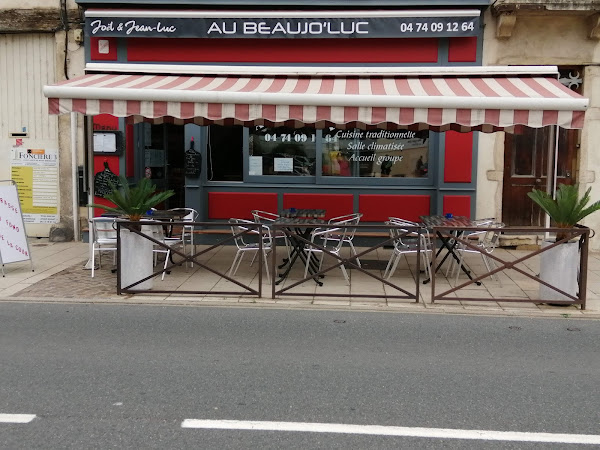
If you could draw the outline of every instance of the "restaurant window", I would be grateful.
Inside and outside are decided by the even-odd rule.
[[[390,177],[423,178],[428,176],[429,152],[429,131],[389,130],[366,130],[354,129],[344,130],[333,128],[329,128],[323,131],[322,164],[322,170],[323,176],[336,177]]]
[[[279,127],[273,128],[260,126],[251,127],[249,135],[249,156],[248,175],[253,176],[311,176],[315,176],[316,154],[316,130],[311,128],[297,128]]]

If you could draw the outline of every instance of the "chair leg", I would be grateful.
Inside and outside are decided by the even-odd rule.
[[[386,279],[389,272],[390,269],[394,263],[396,256],[397,258],[396,251],[394,250],[388,261],[388,264],[387,264],[383,274],[383,278]]]
[[[348,241],[353,255],[354,255],[356,262],[356,263],[358,267],[362,267],[359,258],[357,257],[357,253],[352,241]]]
[[[242,252],[238,250],[235,255],[231,266],[228,272],[230,277],[236,274],[237,268],[236,263],[239,267],[238,261],[238,257],[239,258],[241,262],[241,257],[243,254]]]
[[[251,267],[253,265],[258,254],[258,249],[255,254],[254,254],[250,264]]]
[[[456,270],[455,285],[458,284],[458,280],[461,272],[462,271],[464,266],[465,266],[464,255],[465,252],[462,252],[461,250],[460,254],[459,261],[457,265]]]
[[[166,273],[166,270],[170,255],[171,251],[172,250],[168,249],[166,254],[163,269],[161,280],[165,280],[164,279]]]
[[[92,249],[92,268],[91,277],[94,278],[95,264],[95,255],[96,251],[93,244]]]
[[[191,243],[190,245],[192,250],[191,249],[190,255],[192,255],[192,256],[196,254],[195,249],[195,244]],[[190,265],[193,269],[194,266],[194,260],[190,261]]]
[[[307,278],[308,272],[309,267],[311,258],[313,252],[309,250],[308,252],[307,250],[306,262],[304,274],[304,278]]]
[[[494,260],[490,258],[485,254],[481,253],[482,258],[485,265],[489,273],[490,272],[496,269],[497,267]],[[499,284],[502,285],[501,281],[497,273],[491,276],[493,278],[495,277]]]
[[[421,251],[422,259],[424,266],[425,275],[430,279],[431,279],[431,263],[430,263],[427,251]]]
[[[264,262],[266,275],[268,283],[271,284],[270,274],[269,273],[268,260],[267,256],[269,252],[263,252]]]
[[[391,278],[395,271],[401,259],[403,254],[402,253],[398,253],[395,257],[392,265],[388,272],[387,279],[391,279]]]
[[[346,269],[344,265],[340,265],[340,268],[346,281],[349,286],[350,284],[350,282],[348,274]]]

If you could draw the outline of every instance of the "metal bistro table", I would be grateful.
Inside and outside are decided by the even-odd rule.
[[[278,285],[288,276],[294,264],[298,258],[306,265],[307,255],[305,251],[306,242],[310,242],[311,234],[315,228],[325,223],[324,219],[326,211],[319,209],[298,209],[290,208],[282,211],[274,223],[278,225],[286,225],[288,238],[291,245],[290,258],[284,258],[283,263],[277,268],[282,269],[285,267],[285,271],[279,274],[279,279],[274,283]],[[315,274],[318,270],[317,263],[311,261],[311,267],[309,267],[311,274]],[[314,277],[316,283],[321,286],[324,284]],[[323,274],[318,277],[323,278]]]
[[[173,233],[173,226],[172,222],[181,221],[187,214],[186,210],[174,209],[169,210],[151,210],[150,212],[143,216],[144,219],[148,219],[157,221],[164,222],[165,236],[168,237],[172,237]]]
[[[461,236],[464,232],[463,228],[475,227],[478,224],[465,216],[457,216],[447,217],[443,215],[433,215],[431,216],[420,216],[420,218],[427,229],[432,229],[435,227],[446,227],[454,229],[448,235],[436,229],[436,234],[442,244],[436,253],[436,260],[443,249],[448,250],[446,254],[431,273],[435,274],[443,264],[449,256],[453,257],[463,272],[467,275],[469,279],[473,280],[470,270],[467,269],[464,264],[460,264],[460,257],[456,254],[455,250],[458,244],[457,238]],[[423,280],[423,284],[429,283],[430,279]],[[481,282],[477,282],[476,285],[481,285]]]

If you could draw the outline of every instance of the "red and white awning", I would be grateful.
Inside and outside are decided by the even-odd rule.
[[[261,125],[292,125],[313,124],[317,127],[397,128],[493,132],[521,125],[536,128],[555,124],[565,128],[582,128],[588,100],[560,84],[556,77],[539,75],[530,76],[518,74],[469,76],[460,75],[410,75],[328,76],[278,75],[256,76],[241,75],[179,76],[132,74],[89,74],[43,88],[49,100],[50,114],[78,112],[88,115],[109,114],[120,117],[133,117],[134,121],[148,119],[177,123]]]

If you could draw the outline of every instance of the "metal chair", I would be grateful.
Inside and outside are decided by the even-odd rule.
[[[272,237],[270,228],[266,225],[257,226],[255,222],[242,219],[233,218],[229,220],[232,233],[234,237],[234,242],[237,248],[235,256],[229,271],[229,276],[235,276],[245,253],[250,252],[258,253],[260,243],[248,241],[248,235],[254,235],[262,240],[262,250],[266,274],[268,282],[270,283],[269,269],[267,256],[272,251]],[[252,265],[254,258],[250,264]]]
[[[254,210],[250,213],[252,213],[255,223],[260,223],[268,225],[272,224],[276,220],[281,217],[278,214],[260,210]],[[275,240],[283,240],[283,245],[285,246],[288,257],[288,261],[290,257],[290,244],[287,235],[283,230],[280,229],[276,231],[271,230],[272,234],[272,238]]]
[[[479,240],[481,235],[486,232],[480,231],[472,232],[461,233],[461,238],[470,240],[474,242]],[[482,219],[477,219],[472,221],[472,226],[487,226],[494,223],[497,220],[494,218],[486,218]],[[455,264],[456,266],[457,262],[455,258],[451,258],[448,265],[446,269],[445,275],[448,279],[449,274],[454,272],[455,270],[460,270],[460,266],[456,269]],[[453,231],[452,234],[457,237],[459,232],[457,231]],[[450,242],[454,243],[456,239],[451,239]],[[457,247],[454,252],[458,253],[459,249]],[[458,242],[456,245],[458,246]]]
[[[456,275],[455,282],[457,285],[462,266],[466,265],[464,258],[466,254],[473,253],[481,255],[482,260],[485,265],[488,272],[490,272],[497,267],[493,259],[488,257],[495,249],[498,244],[502,229],[506,225],[501,222],[495,222],[494,219],[484,219],[476,221],[475,225],[479,227],[487,227],[488,230],[473,232],[467,235],[466,238],[474,240],[476,249],[469,248],[466,244],[461,243],[457,246],[456,251],[459,255],[459,261],[456,267]],[[497,274],[492,275],[498,282],[501,283],[500,279]]]
[[[358,257],[356,257],[357,253],[355,248],[353,244],[353,240],[356,232],[356,227],[350,227],[348,226],[354,225],[358,225],[363,214],[361,213],[354,213],[336,217],[329,219],[328,223],[334,225],[347,227],[345,235],[343,242],[349,245],[352,253],[355,257],[356,264],[360,267],[362,266]],[[339,236],[333,235],[329,238],[338,239]]]
[[[183,252],[186,253],[186,246],[188,243],[191,247],[190,255],[195,255],[194,231],[195,227],[192,223],[197,222],[199,215],[198,211],[192,208],[173,208],[169,211],[181,211],[187,213],[182,219],[183,222],[187,222],[190,224],[184,224],[182,228],[181,237],[183,248]],[[191,267],[193,267],[193,261],[191,261]]]
[[[156,266],[158,262],[158,254],[165,254],[161,280],[164,280],[165,275],[168,263],[171,257],[171,248],[178,245],[183,245],[182,237],[166,237],[164,233],[164,224],[158,221],[148,220],[142,220],[142,232],[150,236],[157,241],[161,242],[165,246],[154,244],[153,252],[154,258],[154,265]]]
[[[389,231],[394,247],[383,275],[383,278],[390,279],[398,266],[400,260],[404,254],[419,253],[423,259],[424,269],[427,276],[431,279],[431,265],[429,256],[433,249],[428,230],[418,223],[394,217],[389,217],[389,219],[385,224],[389,227]]]
[[[117,233],[115,223],[115,218],[96,217],[91,219],[90,222],[92,230],[92,268],[91,277],[95,277],[95,256],[97,251],[98,253],[99,268],[101,268],[101,251],[113,251],[113,264],[116,264],[117,244]]]
[[[311,244],[306,246],[304,250],[306,254],[306,262],[304,276],[306,279],[310,267],[312,254],[321,254],[318,265],[317,272],[321,270],[324,257],[326,251],[340,257],[341,248],[345,240],[345,236],[347,232],[347,228],[343,227],[335,228],[316,228],[311,235]],[[350,284],[348,274],[344,265],[342,264],[340,268],[347,283]],[[321,248],[314,246],[319,240],[318,244]]]

